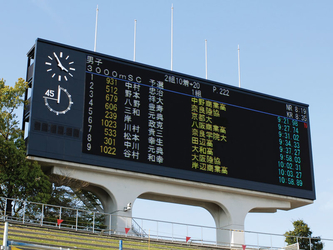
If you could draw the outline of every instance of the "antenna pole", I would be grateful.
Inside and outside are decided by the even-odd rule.
[[[171,12],[171,70],[173,70],[173,14],[174,10],[173,5],[172,3]]]
[[[239,83],[239,87],[241,87],[241,83],[240,72],[240,49],[238,44],[238,73]]]
[[[208,79],[208,65],[207,50],[207,39],[205,39],[205,67],[206,75],[206,79]]]
[[[133,61],[136,61],[136,31],[137,25],[137,21],[135,18],[134,23],[134,50]]]
[[[95,37],[94,46],[94,50],[96,53],[97,41],[97,34],[98,20],[98,13],[99,9],[98,8],[98,4],[96,10],[96,15],[95,30]]]

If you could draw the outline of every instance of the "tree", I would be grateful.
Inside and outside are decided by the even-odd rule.
[[[15,112],[24,102],[21,97],[25,92],[28,84],[20,77],[13,87],[6,85],[4,80],[0,79],[0,160],[0,196],[3,197],[20,199],[37,202],[45,203],[49,200],[51,191],[51,184],[48,178],[43,172],[37,162],[31,162],[26,160],[26,149],[23,132],[19,127],[19,122],[18,117]],[[14,200],[11,202],[0,202],[1,209],[6,209],[7,215],[11,215],[12,212],[16,213],[18,211],[23,207],[23,203],[15,203]]]
[[[64,220],[66,224],[73,225],[78,224],[79,227],[88,228],[94,224],[95,229],[106,229],[105,220],[105,215],[100,213],[93,214],[96,212],[103,212],[103,207],[96,195],[86,189],[89,185],[89,183],[75,179],[70,176],[64,174],[62,175],[55,175],[50,175],[50,179],[53,184],[51,197],[48,204],[53,205],[72,208],[62,210],[61,218]],[[44,214],[46,220],[55,222],[58,218],[59,212],[55,207],[49,206],[45,209]],[[78,216],[78,221],[74,220]]]
[[[294,230],[292,231],[288,231],[284,234],[286,238],[285,242],[289,245],[294,244],[298,242],[300,247],[300,249],[309,250],[310,250],[310,244],[311,246],[311,250],[319,250],[323,249],[323,244],[320,237],[312,237],[312,232],[307,224],[302,220],[295,220],[297,221],[293,221]]]

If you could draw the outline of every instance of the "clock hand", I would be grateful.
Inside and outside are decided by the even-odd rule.
[[[61,69],[64,71],[68,72],[68,70],[64,67],[61,65]]]
[[[58,85],[58,94],[57,103],[59,104],[60,103],[60,99],[61,89],[60,85]]]
[[[58,67],[59,66],[61,65],[62,67],[62,65],[56,53],[54,51],[53,53],[58,63]]]
[[[68,72],[68,71],[62,64],[60,60],[55,52],[53,52],[54,55],[58,63],[57,66],[60,67],[61,70]]]

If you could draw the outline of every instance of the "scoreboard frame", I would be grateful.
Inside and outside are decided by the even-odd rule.
[[[166,177],[294,197],[315,200],[315,189],[312,156],[308,104],[301,103],[232,86],[111,56],[37,38],[35,45],[28,53],[27,79],[30,88],[25,97],[29,102],[24,111],[24,127],[27,144],[27,155],[92,165]]]

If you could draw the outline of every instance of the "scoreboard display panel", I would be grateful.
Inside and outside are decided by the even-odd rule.
[[[37,156],[167,177],[231,187],[315,200],[308,105],[227,85],[106,55],[38,39],[33,49],[34,57],[32,83],[32,94],[30,100],[30,114],[28,134],[27,154]]]

